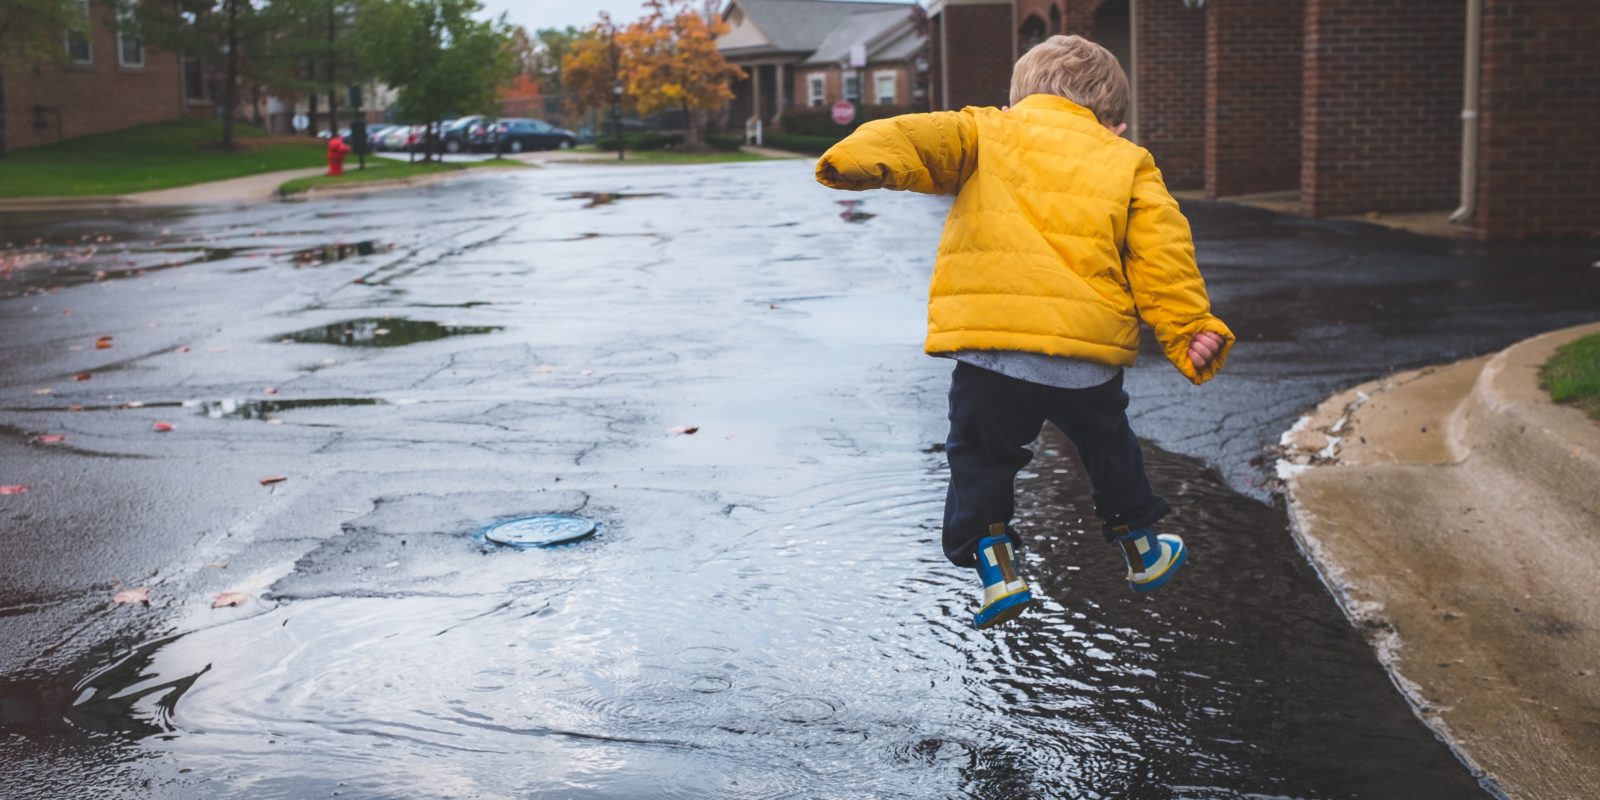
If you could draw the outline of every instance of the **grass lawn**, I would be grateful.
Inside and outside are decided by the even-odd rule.
[[[1587,412],[1594,419],[1600,422],[1600,333],[1581,338],[1561,347],[1541,371],[1542,383],[1556,402],[1571,404]]]
[[[411,162],[368,156],[365,170],[358,170],[355,158],[347,158],[345,174],[339,178],[322,175],[294,179],[286,182],[279,187],[278,194],[285,196],[301,193],[313,188],[344,185],[374,181],[394,180],[481,167],[528,167],[524,162],[507,159],[494,159],[486,161],[464,162]]]
[[[73,139],[58,144],[12,151],[0,159],[0,197],[25,197],[114,195],[188,185],[273,171],[317,166],[324,163],[325,144],[317,140],[267,136],[263,131],[242,124],[235,127],[239,148],[231,152],[217,149],[222,129],[221,121],[210,119],[182,119]]]

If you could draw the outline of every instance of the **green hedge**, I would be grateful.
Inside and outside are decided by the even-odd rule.
[[[840,139],[866,122],[912,112],[909,107],[890,105],[858,105],[855,119],[847,125],[840,125],[833,121],[830,108],[802,108],[787,110],[780,118],[782,133],[806,136],[830,136]]]
[[[772,133],[764,135],[763,144],[768,147],[786,151],[816,155],[820,155],[842,138],[842,134],[837,134],[830,136],[799,135],[786,133]]]
[[[741,148],[745,139],[742,135],[731,133],[712,133],[705,136],[705,143],[715,150],[726,152],[738,152]]]

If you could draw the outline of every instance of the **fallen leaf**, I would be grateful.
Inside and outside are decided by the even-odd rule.
[[[671,427],[670,432],[675,434],[690,435],[694,434],[699,431],[699,426],[689,426],[680,425]]]
[[[157,421],[152,426],[152,430],[156,432],[160,432],[164,433],[173,430],[173,425],[167,422]]]
[[[330,357],[328,357],[321,360],[321,364],[326,366],[330,366],[336,364],[336,360]]]
[[[50,395],[54,393],[53,388],[39,388],[34,391],[34,394],[41,396]]]
[[[386,328],[375,328],[373,334],[379,336],[384,336],[389,334],[390,330]]]
[[[778,305],[769,303],[768,308],[770,310],[778,310]]]
[[[240,606],[247,602],[250,598],[248,594],[237,592],[223,592],[215,596],[212,604],[212,608],[219,608],[233,606]]]
[[[275,418],[268,418],[263,421],[267,424],[276,425],[283,425],[283,420],[273,417]]]
[[[86,381],[92,379],[92,373],[86,371],[84,372],[79,372],[74,376],[76,381]]]
[[[584,369],[580,371],[580,376],[588,376],[592,375],[594,371],[591,369]]]
[[[117,604],[141,604],[148,607],[150,603],[149,591],[148,588],[136,588],[132,589],[126,588],[113,594],[113,601]]]
[[[276,484],[287,480],[287,476],[268,476],[260,479],[259,483],[264,486]]]
[[[175,352],[180,353],[187,353],[191,350],[189,346],[180,346],[176,348]]]
[[[539,366],[535,371],[541,374],[547,374],[552,373],[556,370],[552,365],[545,364]]]
[[[66,435],[54,434],[42,434],[35,437],[36,442],[44,444],[51,444],[65,442]]]
[[[67,407],[68,412],[80,412],[84,410],[83,406],[79,404],[72,404]]]
[[[228,565],[228,561],[216,561],[208,563],[208,566],[218,569],[226,569]]]
[[[110,349],[112,346],[112,341],[113,337],[109,336],[101,336],[96,340],[95,345],[96,349]]]
[[[124,405],[128,408],[142,408],[145,404],[141,401],[130,401]]]
[[[275,395],[278,393],[278,389],[276,387],[268,386],[263,389],[263,393],[269,395]]]
[[[27,485],[5,485],[0,487],[0,495],[10,495],[26,493],[30,490]]]

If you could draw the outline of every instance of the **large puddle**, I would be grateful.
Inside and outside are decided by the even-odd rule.
[[[503,330],[498,326],[467,326],[423,320],[367,318],[346,321],[307,329],[288,334],[281,338],[300,343],[330,344],[357,347],[395,347],[457,336],[486,334]]]
[[[1443,746],[1424,736],[1376,663],[1323,594],[1289,591],[1316,581],[1292,549],[1257,547],[1259,536],[1281,534],[1283,514],[1233,493],[1191,461],[1151,450],[1151,471],[1182,512],[1173,522],[1194,546],[1192,562],[1164,593],[1147,598],[1127,592],[1120,558],[1089,520],[1088,486],[1053,434],[1021,482],[1026,571],[1045,600],[1018,624],[987,634],[970,629],[972,578],[944,563],[935,544],[943,491],[942,455],[920,455],[924,468],[843,475],[734,526],[738,534],[701,538],[683,503],[664,496],[622,525],[622,539],[559,550],[483,554],[450,519],[501,514],[523,499],[458,495],[391,498],[295,565],[263,598],[185,635],[151,640],[85,675],[46,716],[86,734],[124,740],[206,778],[175,796],[389,797],[429,795],[694,798],[841,797],[1470,797],[1479,790]]]

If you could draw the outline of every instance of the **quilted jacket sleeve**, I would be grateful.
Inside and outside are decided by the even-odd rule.
[[[1165,355],[1192,383],[1202,384],[1223,368],[1236,337],[1222,321],[1211,314],[1208,296],[1196,263],[1190,226],[1165,186],[1152,158],[1146,152],[1135,176],[1127,224],[1125,269],[1141,319],[1151,326]],[[1224,340],[1222,349],[1203,371],[1196,371],[1186,352],[1194,336],[1205,331],[1217,332]]]
[[[977,124],[972,112],[963,110],[904,115],[868,122],[826,152],[817,163],[816,180],[832,188],[850,190],[881,188],[936,194],[956,194],[975,169],[977,162]]]

